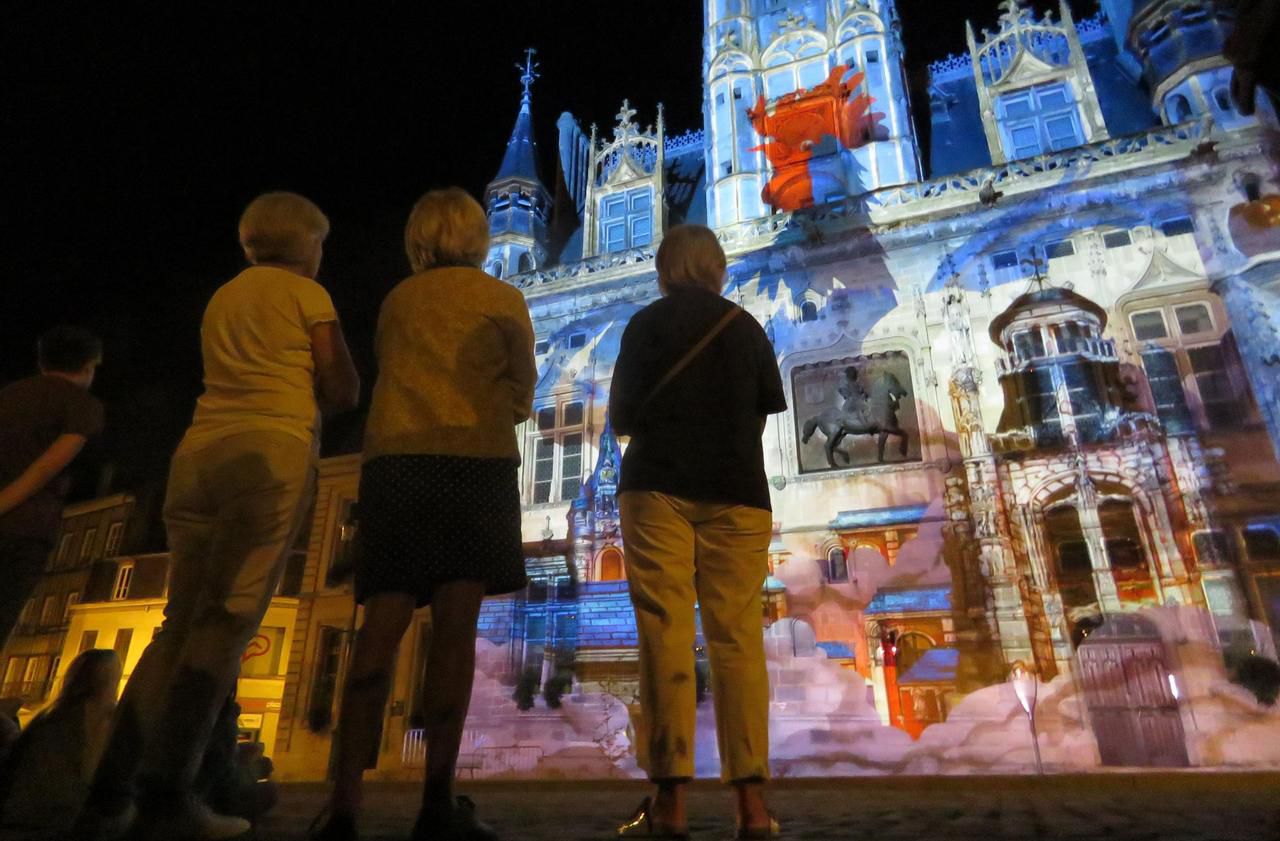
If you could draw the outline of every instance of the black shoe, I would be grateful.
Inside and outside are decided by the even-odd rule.
[[[678,828],[660,825],[653,821],[651,816],[652,800],[646,797],[629,820],[617,828],[616,836],[620,838],[638,838],[661,839],[665,841],[689,841],[690,837],[687,828]]]
[[[307,836],[307,841],[359,841],[354,817],[348,814],[334,813],[326,809],[314,821],[308,831]]]
[[[418,815],[410,841],[501,841],[494,829],[477,818],[475,804],[469,797],[459,796],[448,814],[429,814],[424,811]]]

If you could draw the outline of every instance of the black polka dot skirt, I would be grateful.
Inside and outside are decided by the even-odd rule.
[[[484,581],[488,596],[522,590],[527,584],[523,558],[517,462],[510,459],[433,455],[390,455],[376,458],[363,465],[360,482],[355,579],[356,599],[361,603],[376,594],[393,592],[413,595],[419,606],[430,604],[435,587],[445,582],[467,579]]]

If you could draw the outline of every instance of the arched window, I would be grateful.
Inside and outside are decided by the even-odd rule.
[[[846,551],[841,547],[832,547],[827,554],[828,580],[832,582],[846,582],[849,578],[849,572]]]
[[[489,273],[497,279],[502,279],[503,273],[503,269],[501,261],[494,261],[489,266]]]
[[[934,647],[934,643],[924,634],[917,632],[908,632],[899,636],[897,642],[897,668],[899,676],[904,675],[920,658],[927,651]]]
[[[800,322],[812,322],[817,320],[818,314],[818,308],[816,303],[812,301],[805,301],[801,304],[800,311]]]
[[[518,272],[523,273],[531,270],[534,268],[532,256],[530,253],[526,252],[520,255],[518,262]]]
[[[1169,117],[1171,123],[1180,123],[1190,119],[1192,114],[1191,106],[1188,99],[1184,96],[1180,94],[1175,94],[1170,97],[1167,109]]]
[[[1233,106],[1228,88],[1224,87],[1219,87],[1213,90],[1213,98],[1218,108],[1223,111],[1229,111],[1233,110]]]

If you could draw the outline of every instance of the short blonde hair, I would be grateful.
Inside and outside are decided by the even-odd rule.
[[[656,256],[656,264],[660,289],[665,294],[676,287],[695,287],[711,291],[718,295],[722,292],[727,265],[727,259],[714,233],[705,226],[689,224],[673,227],[665,234]]]
[[[315,242],[324,240],[330,231],[329,221],[316,205],[308,199],[295,193],[280,191],[265,193],[254,199],[245,209],[239,221],[239,239],[248,259],[254,264],[266,262],[290,264],[302,263],[310,259]]]
[[[480,267],[486,257],[489,246],[489,230],[487,217],[481,205],[463,189],[457,187],[428,191],[419,199],[411,212],[405,231],[405,250],[414,273],[437,267],[458,265]]]

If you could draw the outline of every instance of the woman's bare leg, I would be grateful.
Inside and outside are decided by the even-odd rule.
[[[423,801],[423,813],[433,816],[447,816],[453,808],[453,786],[459,749],[469,706],[475,668],[475,650],[478,616],[485,591],[485,583],[477,580],[459,580],[445,583],[437,587],[432,598],[432,632],[425,677],[424,735],[427,746],[427,767]]]
[[[674,829],[682,831],[688,824],[686,801],[688,781],[683,779],[655,780],[656,791],[650,816],[651,820],[665,829]]]
[[[736,796],[736,812],[739,826],[749,829],[755,829],[766,828],[770,826],[771,818],[764,795],[765,785],[763,781],[757,780],[744,780],[732,782]]]
[[[411,620],[415,605],[412,595],[386,592],[370,597],[365,604],[363,622],[359,631],[352,660],[344,686],[335,747],[337,754],[334,786],[329,805],[333,814],[355,817],[362,803],[362,776],[369,758],[373,754],[391,683],[398,646]]]

